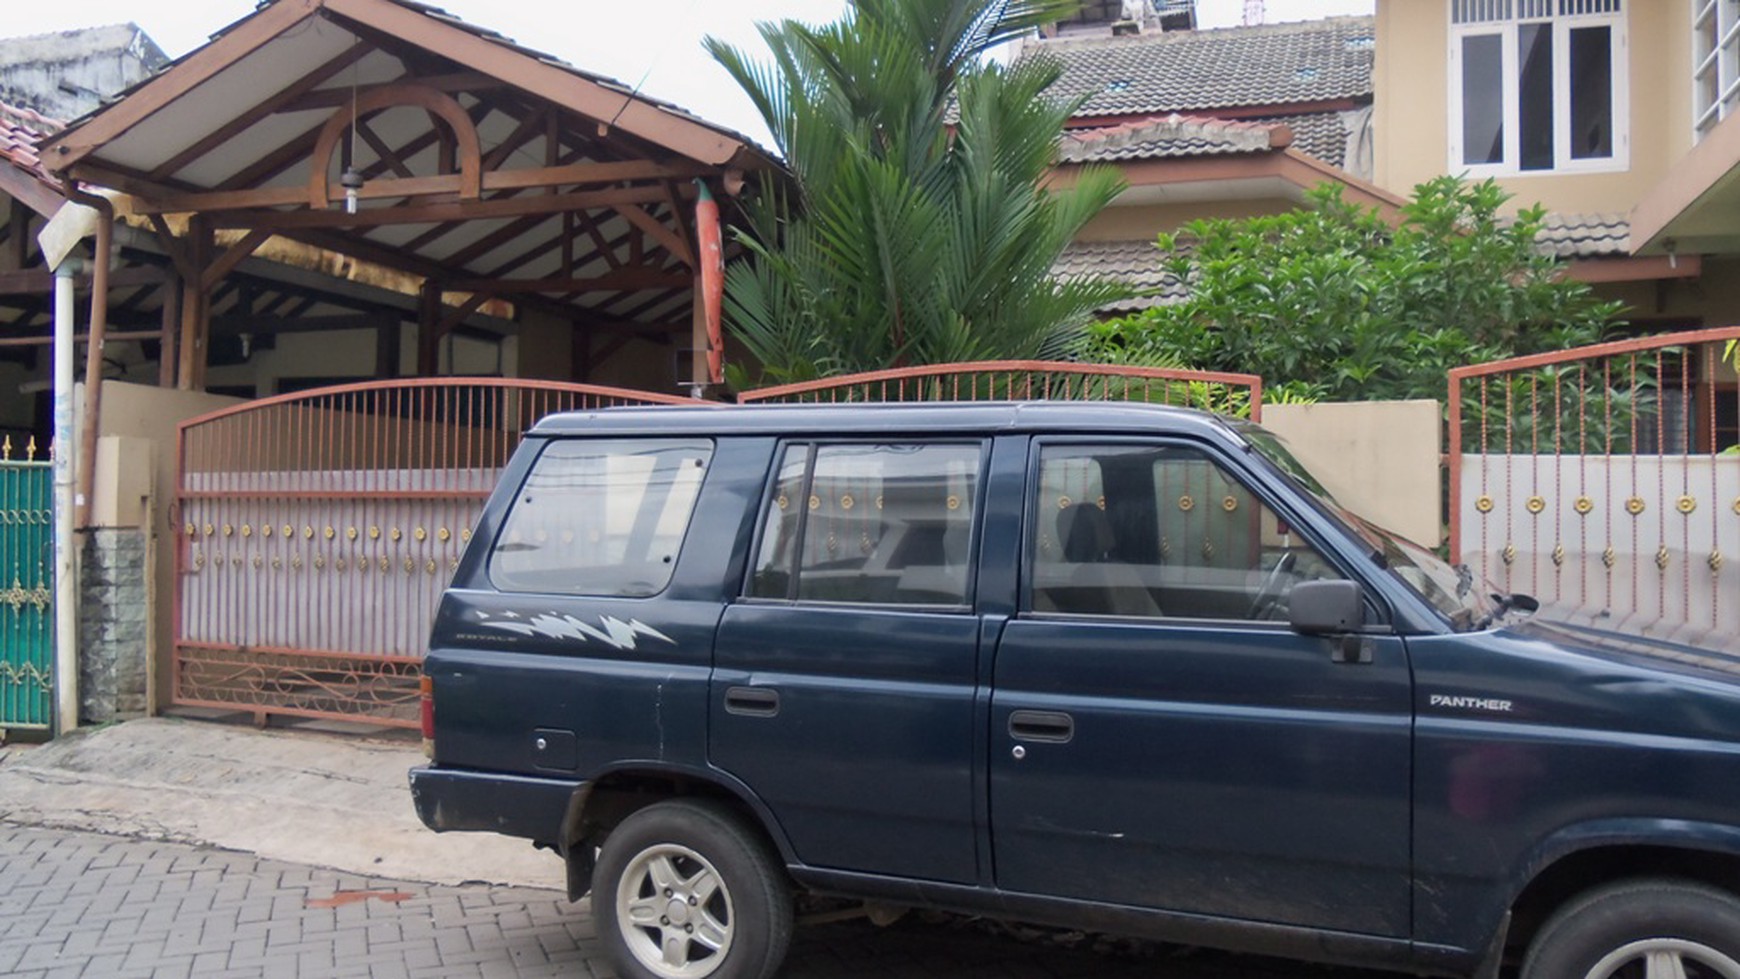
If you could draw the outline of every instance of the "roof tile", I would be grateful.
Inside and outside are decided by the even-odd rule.
[[[1049,54],[1061,60],[1065,72],[1051,91],[1060,98],[1087,98],[1076,115],[1146,114],[1371,98],[1373,91],[1372,79],[1374,20],[1368,16],[1199,31],[1156,32],[1130,36],[1072,35],[1030,43],[1021,54],[1022,59]]]

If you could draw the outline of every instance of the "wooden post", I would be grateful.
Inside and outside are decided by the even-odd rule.
[[[398,376],[400,371],[401,353],[401,333],[400,324],[396,319],[392,322],[384,324],[377,329],[376,369],[375,376],[379,379],[390,379]]]
[[[161,334],[159,356],[159,387],[171,388],[176,386],[177,356],[177,332],[179,328],[179,308],[182,291],[181,278],[171,268],[167,280],[161,288]]]
[[[0,257],[0,269],[8,271],[21,271],[27,267],[30,241],[30,225],[34,214],[29,207],[17,199],[13,199],[10,204],[8,227],[9,234],[4,255]]]
[[[198,215],[190,221],[187,249],[190,267],[183,276],[179,354],[178,387],[182,390],[203,390],[208,356],[207,345],[209,329],[209,292],[201,281],[212,250],[212,232],[208,224]]]
[[[433,279],[426,279],[420,291],[418,339],[418,377],[436,377],[439,369],[439,330],[441,319],[441,284]]]

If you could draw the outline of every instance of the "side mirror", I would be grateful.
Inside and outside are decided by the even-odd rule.
[[[1362,587],[1358,582],[1346,580],[1303,581],[1291,589],[1288,596],[1289,624],[1294,631],[1308,635],[1331,635],[1355,632],[1364,624],[1365,606]]]

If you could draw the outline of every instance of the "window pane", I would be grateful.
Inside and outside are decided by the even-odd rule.
[[[753,597],[789,598],[804,506],[803,484],[809,456],[808,446],[793,446],[787,450],[764,515],[758,554],[749,592]]]
[[[981,456],[979,445],[883,445],[826,445],[816,450],[813,480],[807,496],[796,597],[800,600],[881,604],[964,605],[968,600],[970,546]]]
[[[1552,26],[1548,24],[1526,24],[1519,27],[1518,61],[1519,81],[1519,102],[1518,111],[1520,168],[1524,170],[1552,169],[1554,162],[1553,80]]]
[[[543,451],[509,513],[490,557],[490,579],[503,591],[635,597],[655,595],[669,583],[713,446],[707,441],[598,441],[573,439],[553,442]]]
[[[1613,107],[1611,45],[1611,29],[1607,27],[1573,28],[1570,33],[1571,132],[1571,154],[1574,159],[1609,159],[1613,154],[1612,111]]]
[[[1463,163],[1469,165],[1502,163],[1504,149],[1503,104],[1502,39],[1498,34],[1469,36],[1463,39]]]
[[[1286,595],[1297,581],[1340,577],[1318,553],[1205,454],[1171,447],[1049,447],[1042,452],[1039,499],[1036,507],[1033,609],[1040,612],[1226,620],[1286,620]]]

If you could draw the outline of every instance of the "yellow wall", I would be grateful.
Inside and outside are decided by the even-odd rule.
[[[1513,207],[1541,203],[1550,210],[1576,213],[1628,211],[1691,147],[1691,55],[1690,4],[1684,0],[1628,0],[1630,166],[1627,172],[1571,175],[1560,174],[1505,177],[1499,182],[1514,195]],[[1449,156],[1449,0],[1377,0],[1374,77],[1375,183],[1389,190],[1406,195],[1416,183],[1452,171]]]
[[[1283,213],[1299,207],[1298,203],[1280,198],[1267,199],[1122,206],[1116,205],[1107,208],[1088,223],[1076,237],[1079,242],[1148,240],[1163,232],[1174,232],[1191,221],[1203,218],[1239,218]]]
[[[1438,545],[1441,533],[1439,473],[1442,422],[1439,403],[1431,400],[1406,401],[1329,403],[1307,405],[1265,404],[1261,424],[1282,437],[1296,457],[1321,481],[1325,489],[1348,509],[1427,547]]]

